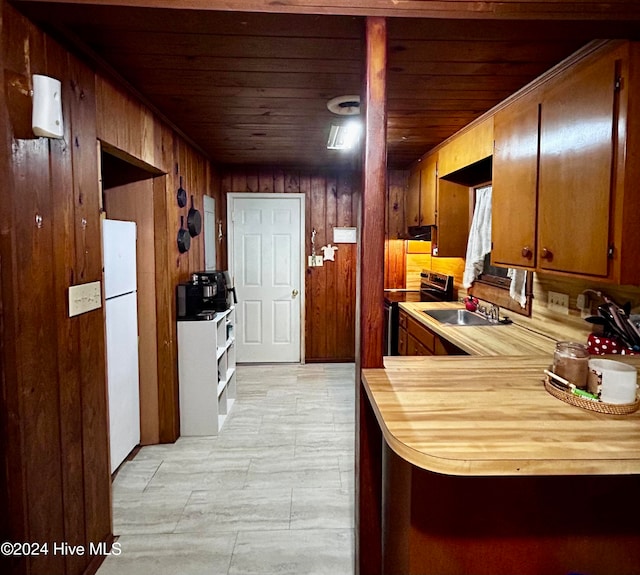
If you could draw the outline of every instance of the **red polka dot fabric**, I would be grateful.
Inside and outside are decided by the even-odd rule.
[[[594,355],[619,354],[620,355],[637,355],[638,353],[619,343],[616,339],[604,337],[594,334],[590,334],[588,338],[588,350],[589,354]]]

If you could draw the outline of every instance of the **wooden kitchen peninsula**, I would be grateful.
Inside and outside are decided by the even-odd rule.
[[[385,358],[386,369],[362,369],[362,383],[367,399],[363,425],[380,432],[370,434],[371,471],[379,473],[378,489],[384,573],[397,575],[460,574],[543,574],[582,573],[610,575],[640,573],[640,533],[638,491],[640,484],[640,412],[624,416],[605,415],[570,406],[547,394],[541,381],[550,359],[544,356],[521,357],[449,357]],[[640,358],[621,358],[639,367]]]

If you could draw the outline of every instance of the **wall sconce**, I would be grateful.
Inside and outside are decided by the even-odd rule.
[[[61,82],[56,79],[42,75],[33,74],[33,97],[32,128],[35,135],[40,137],[55,138],[62,138],[64,130],[63,123],[61,95]]]

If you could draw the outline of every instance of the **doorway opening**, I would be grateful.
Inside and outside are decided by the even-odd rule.
[[[144,445],[160,443],[159,418],[157,319],[156,314],[156,270],[154,214],[154,186],[157,190],[157,178],[167,178],[161,171],[108,146],[102,144],[100,158],[100,172],[102,195],[103,217],[110,220],[122,220],[136,223],[136,274],[137,296],[139,398],[140,431],[139,444]],[[110,412],[110,420],[118,416]]]

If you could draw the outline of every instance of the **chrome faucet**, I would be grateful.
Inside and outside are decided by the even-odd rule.
[[[491,323],[498,323],[499,321],[499,308],[500,307],[495,304],[491,304],[491,306],[490,310],[488,314],[488,318]]]

